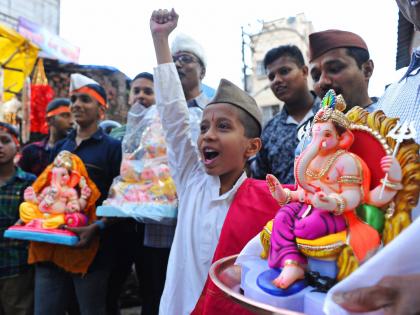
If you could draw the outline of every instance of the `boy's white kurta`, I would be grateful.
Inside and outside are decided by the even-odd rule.
[[[168,148],[168,156],[171,173],[176,185],[179,203],[178,221],[169,259],[164,291],[161,300],[159,314],[164,315],[179,315],[190,314],[194,308],[203,289],[226,215],[237,190],[246,178],[245,172],[230,191],[220,196],[220,181],[218,176],[211,176],[207,175],[196,151],[196,145],[192,141],[190,133],[188,109],[182,87],[174,63],[159,65],[155,70],[155,88],[157,104],[163,127],[166,133],[166,140]]]

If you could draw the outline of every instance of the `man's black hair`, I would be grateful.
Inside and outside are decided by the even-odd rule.
[[[346,47],[347,53],[347,54],[355,60],[359,68],[361,69],[363,64],[370,59],[369,51],[362,48],[354,47]]]
[[[300,67],[304,66],[305,64],[304,59],[302,53],[298,47],[294,45],[282,45],[268,51],[265,56],[264,59],[263,64],[264,62],[264,68],[267,69],[267,66],[276,60],[281,57],[286,56],[290,57],[295,60],[296,64]]]
[[[132,81],[132,82],[140,78],[144,78],[149,80],[153,82],[154,82],[154,78],[152,74],[148,72],[144,72],[137,74]]]

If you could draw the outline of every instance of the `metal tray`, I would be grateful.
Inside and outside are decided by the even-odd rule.
[[[228,256],[213,263],[210,269],[209,274],[211,279],[219,289],[220,289],[230,297],[234,302],[239,304],[256,314],[267,315],[302,315],[304,314],[279,308],[263,303],[254,300],[246,297],[241,292],[240,286],[241,280],[241,267],[234,264],[238,255]]]

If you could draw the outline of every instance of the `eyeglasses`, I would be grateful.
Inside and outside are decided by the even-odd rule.
[[[173,56],[173,61],[175,64],[178,60],[181,64],[188,64],[196,62],[196,63],[199,62],[197,59],[189,55],[183,54],[179,55]]]
[[[88,103],[92,102],[92,98],[88,95],[87,94],[83,94],[75,95],[77,94],[70,96],[71,103],[75,103],[77,100],[78,99],[83,103]]]

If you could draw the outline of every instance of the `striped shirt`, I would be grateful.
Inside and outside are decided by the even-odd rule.
[[[420,143],[420,47],[418,47],[413,53],[411,61],[406,73],[401,80],[390,85],[386,90],[383,96],[378,101],[376,109],[382,109],[386,115],[390,117],[399,117],[401,122],[405,121],[409,122],[413,121],[417,134],[415,139],[417,143]]]

